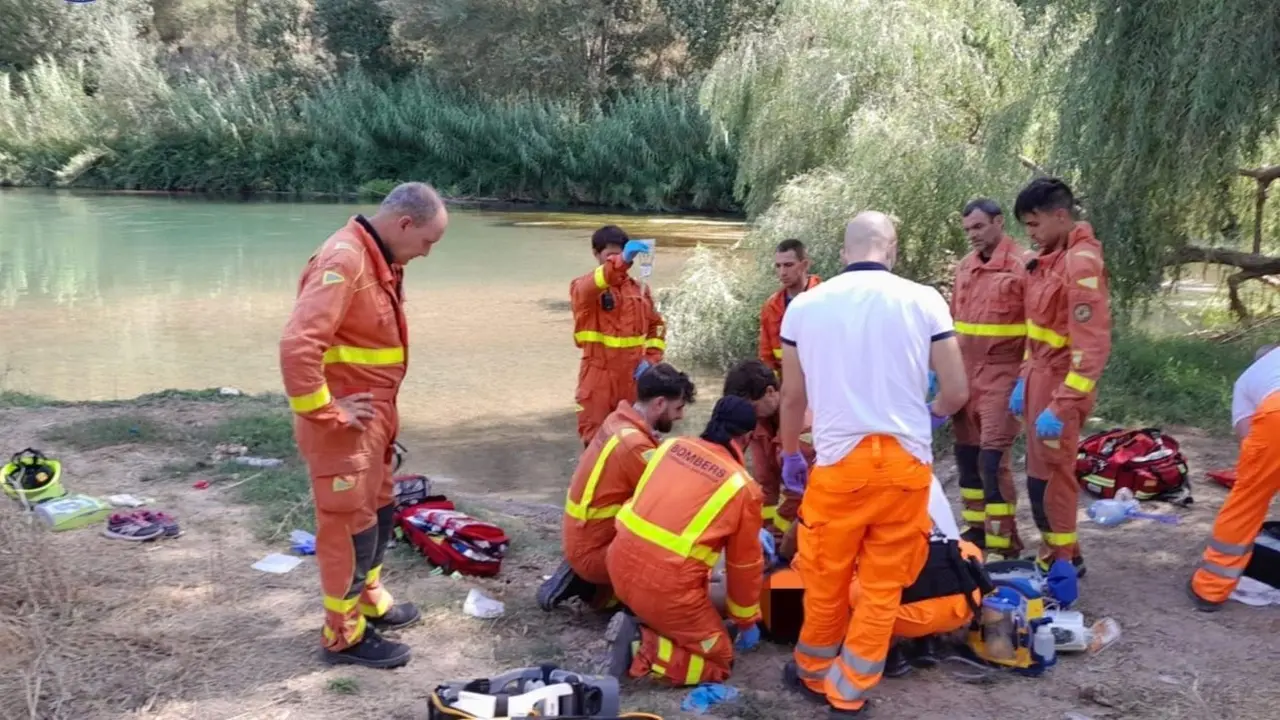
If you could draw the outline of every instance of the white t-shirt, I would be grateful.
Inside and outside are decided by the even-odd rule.
[[[841,274],[795,297],[787,308],[781,328],[782,343],[795,346],[806,381],[808,403],[813,415],[813,435],[818,465],[833,465],[846,456],[869,434],[891,435],[924,464],[932,464],[930,415],[926,403],[931,343],[955,333],[948,305],[936,290],[893,274],[877,263],[854,263]]]
[[[1280,347],[1276,347],[1256,361],[1239,377],[1234,386],[1232,408],[1232,425],[1236,426],[1243,420],[1252,416],[1256,411],[1259,404],[1269,395],[1280,390]]]
[[[960,537],[960,531],[951,506],[938,479],[934,475],[930,489],[928,511],[933,524],[932,539],[958,541]]]

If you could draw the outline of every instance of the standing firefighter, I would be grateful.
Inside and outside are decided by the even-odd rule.
[[[574,319],[574,340],[582,353],[576,397],[579,434],[584,446],[588,444],[606,417],[621,403],[635,401],[635,379],[649,367],[662,361],[665,349],[664,324],[647,289],[629,276],[628,272],[636,256],[649,250],[645,243],[631,240],[622,229],[611,225],[598,229],[592,236],[592,250],[599,264],[595,270],[572,281],[570,295]]]
[[[1017,381],[1025,349],[1026,317],[1024,298],[1026,275],[1024,251],[1004,233],[1004,219],[1000,206],[990,199],[977,199],[964,206],[962,223],[973,249],[957,266],[951,302],[951,309],[969,383],[970,399],[964,409],[954,417],[955,449],[966,526],[963,539],[991,552],[990,560],[1017,556],[1023,548],[1016,529],[1016,491],[1012,475],[1010,449],[1020,428],[1018,419],[1008,410],[1008,399]]]
[[[417,622],[420,613],[412,603],[395,604],[381,583],[382,557],[391,535],[394,506],[391,467],[398,424],[396,398],[406,371],[408,334],[403,307],[403,265],[417,257],[426,257],[445,232],[449,217],[438,194],[426,184],[410,183],[395,187],[372,218],[357,215],[321,245],[302,273],[297,299],[279,347],[284,386],[293,412],[297,444],[310,472],[317,517],[316,553],[325,610],[323,641],[325,661],[383,668],[402,666],[410,660],[410,647],[383,639],[377,630],[396,629]]]
[[[739,448],[757,422],[750,402],[738,397],[720,398],[701,437],[666,440],[655,452],[632,498],[617,515],[617,536],[608,551],[607,563],[617,596],[637,617],[619,611],[610,622],[607,636],[612,646],[610,672],[617,677],[654,677],[679,686],[725,681],[730,675],[735,646],[746,651],[759,643],[760,595],[763,583],[763,553],[760,541],[760,491],[743,466]],[[733,641],[709,595],[710,573],[724,553],[728,615],[738,631]]]
[[[620,402],[614,412],[608,416],[579,459],[566,497],[562,525],[562,544],[565,560],[554,574],[537,591],[537,603],[546,612],[571,597],[579,597],[598,608],[608,608],[614,599],[605,555],[616,533],[615,519],[623,504],[631,499],[642,475],[659,442],[659,434],[671,433],[675,422],[683,418],[686,404],[693,402],[696,388],[686,375],[667,363],[660,363],[641,375],[637,382],[637,401],[633,403]]]
[[[1253,546],[1273,498],[1280,492],[1280,346],[1262,347],[1251,366],[1237,380],[1233,391],[1232,420],[1236,432],[1242,439],[1237,467],[1237,478],[1216,518],[1210,540],[1192,577],[1189,590],[1198,610],[1209,612],[1218,610],[1234,590],[1251,558]]]
[[[1051,571],[1050,589],[1060,602],[1069,603],[1078,595],[1076,578],[1085,571],[1077,540],[1077,507],[1080,488],[1074,474],[1081,428],[1095,404],[1097,384],[1112,348],[1108,285],[1101,246],[1088,223],[1076,221],[1074,197],[1070,188],[1059,179],[1041,178],[1030,183],[1016,198],[1015,214],[1040,250],[1027,264],[1026,310],[1028,339],[1025,365],[1011,396],[1009,408],[1016,415],[1025,416],[1027,427],[1027,480],[1034,518],[1042,539],[1038,560],[1042,568]]]
[[[803,494],[798,517],[799,551],[795,565],[804,583],[804,619],[793,662],[788,662],[783,678],[790,686],[826,697],[832,717],[857,716],[865,710],[866,695],[882,676],[904,588],[915,581],[926,562],[931,524],[928,507],[932,473],[932,429],[966,404],[968,394],[963,362],[946,302],[936,290],[890,273],[897,254],[896,229],[885,214],[864,211],[847,224],[842,255],[846,271],[794,300],[781,326],[784,347],[781,428],[784,483],[790,491]],[[807,465],[799,449],[806,408],[812,408],[816,462],[806,489]],[[931,407],[925,404],[931,366],[938,377],[939,391]],[[855,607],[851,608],[855,571],[862,590]]]
[[[793,299],[801,293],[818,285],[821,281],[818,276],[809,274],[810,261],[804,243],[797,239],[787,239],[780,242],[775,251],[774,266],[781,288],[769,297],[762,307],[760,315],[759,350],[759,359],[777,374],[781,372],[782,346],[780,340],[780,330],[785,310]]]

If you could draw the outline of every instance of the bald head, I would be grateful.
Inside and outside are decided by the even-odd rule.
[[[398,185],[385,197],[378,210],[378,215],[387,214],[393,216],[407,216],[412,218],[414,224],[420,226],[432,219],[443,207],[443,202],[436,190],[426,183],[410,182]]]
[[[846,226],[842,255],[845,263],[850,264],[857,262],[876,262],[891,266],[896,258],[897,237],[895,225],[890,217],[884,213],[876,211],[865,211],[856,215]]]
[[[395,262],[402,265],[415,258],[428,255],[434,244],[442,238],[448,223],[448,213],[442,199],[435,189],[425,183],[411,182],[398,185],[385,197],[377,212],[370,220]]]

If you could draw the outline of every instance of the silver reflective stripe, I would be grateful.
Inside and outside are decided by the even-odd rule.
[[[841,647],[839,643],[826,646],[811,646],[799,641],[795,647],[796,651],[800,652],[815,658],[824,659],[834,659],[839,655]]]
[[[1236,556],[1244,556],[1253,550],[1253,544],[1241,545],[1226,543],[1211,538],[1208,544],[1208,547],[1225,555]]]
[[[841,700],[851,702],[861,699],[863,692],[853,685],[845,676],[839,664],[833,664],[829,670],[826,679],[834,685],[837,694]]]
[[[1221,565],[1203,560],[1198,563],[1199,568],[1224,578],[1229,579],[1239,579],[1243,574],[1243,568],[1238,569],[1228,568]]]
[[[827,673],[822,671],[811,671],[797,666],[797,675],[801,678],[816,681],[821,681],[825,678]]]
[[[840,652],[840,660],[854,672],[863,675],[876,675],[883,672],[885,665],[884,660],[876,661],[869,661],[855,654],[846,647]]]

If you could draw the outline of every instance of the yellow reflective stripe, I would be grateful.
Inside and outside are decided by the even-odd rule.
[[[1064,533],[1050,532],[1041,532],[1042,538],[1047,545],[1062,547],[1077,543],[1077,533],[1073,532]]]
[[[1038,325],[1028,319],[1026,322],[1026,333],[1029,338],[1042,342],[1056,348],[1061,348],[1066,346],[1068,342],[1068,337],[1060,334],[1050,329]]]
[[[1018,337],[1025,336],[1028,329],[1026,323],[1005,324],[971,323],[955,321],[954,326],[957,333],[972,336],[995,337]]]
[[[332,400],[328,386],[324,385],[318,390],[309,394],[289,397],[289,403],[291,408],[295,413],[304,414],[321,408],[329,404]]]
[[[781,347],[775,347],[772,351],[774,359],[782,359],[783,351]]]
[[[1086,483],[1102,487],[1114,487],[1115,481],[1112,479],[1102,476],[1094,474],[1091,474],[1084,477]]]
[[[373,593],[375,600],[374,604],[360,603],[357,608],[363,616],[378,618],[383,616],[393,607],[394,603],[393,599],[390,593],[378,587]]]
[[[1067,374],[1064,383],[1067,387],[1083,393],[1087,393],[1092,391],[1096,385],[1096,381],[1088,378],[1073,371]]]
[[[985,534],[985,545],[987,549],[991,549],[1000,548],[1000,549],[1009,548],[1012,546],[1012,539],[990,534]]]
[[[779,515],[773,518],[773,525],[781,532],[785,533],[790,529],[793,524],[793,522]]]
[[[962,510],[962,517],[965,521],[973,523],[984,523],[986,516],[984,511],[972,510]]]
[[[985,506],[985,511],[987,515],[992,515],[1007,516],[1016,514],[1016,508],[1014,504],[1004,503],[990,503]]]
[[[761,515],[762,520],[770,520],[776,517],[777,511],[777,506],[768,506],[763,508],[762,506]]]
[[[595,463],[584,487],[580,501],[575,503],[571,497],[572,489],[566,497],[565,512],[575,519],[585,521],[595,519],[604,519],[616,516],[621,507],[619,504],[597,509],[590,508],[599,481],[607,461],[611,454],[619,443],[621,438],[619,433],[611,436],[604,446]]]
[[[731,599],[727,599],[726,602],[727,611],[732,617],[744,619],[750,619],[760,612],[760,608],[758,604],[747,606],[741,606],[734,603]]]
[[[643,347],[647,349],[657,349],[665,351],[666,347],[665,340],[661,338],[649,338],[644,343]]]
[[[962,499],[975,500],[980,500],[984,498],[984,490],[980,488],[965,488],[961,487],[960,491]]]
[[[685,684],[689,686],[700,684],[704,668],[704,660],[701,656],[694,654],[690,654],[689,662],[685,680]]]
[[[806,432],[800,434],[799,439],[800,442],[805,443],[811,445],[813,444],[813,437],[812,432]]]
[[[575,341],[579,343],[598,343],[610,348],[631,348],[644,346],[646,342],[645,336],[635,336],[625,337],[606,335],[596,331],[579,331],[574,334]]]
[[[626,502],[617,516],[617,521],[634,534],[681,557],[697,559],[713,567],[719,558],[719,552],[697,542],[728,503],[747,484],[741,473],[735,473],[720,486],[700,509],[686,527],[678,534],[650,522],[634,512],[634,503],[642,494],[655,468],[659,466],[661,459],[677,440],[669,439],[662,444],[642,475],[632,498]]]
[[[360,598],[356,597],[348,599],[334,597],[325,595],[323,598],[323,604],[325,609],[333,612],[342,613],[347,613],[355,609]]]
[[[602,290],[608,287],[608,284],[604,266],[600,265],[595,270],[593,274],[594,282],[597,288]]]
[[[339,346],[331,346],[323,355],[323,364],[331,364],[340,363],[356,365],[379,366],[392,365],[404,363],[405,359],[404,347],[372,348],[365,348],[353,346]]]
[[[660,636],[658,638],[658,659],[663,662],[670,662],[673,651],[673,642],[664,637]]]
[[[363,615],[358,615],[355,624],[355,630],[353,631],[351,639],[353,643],[359,641],[365,633],[367,622]],[[326,624],[323,628],[322,633],[325,639],[332,642],[336,639],[336,635],[330,627]]]
[[[379,564],[368,571],[365,578],[366,586],[370,586],[375,585],[380,582],[380,578],[383,566]]]

